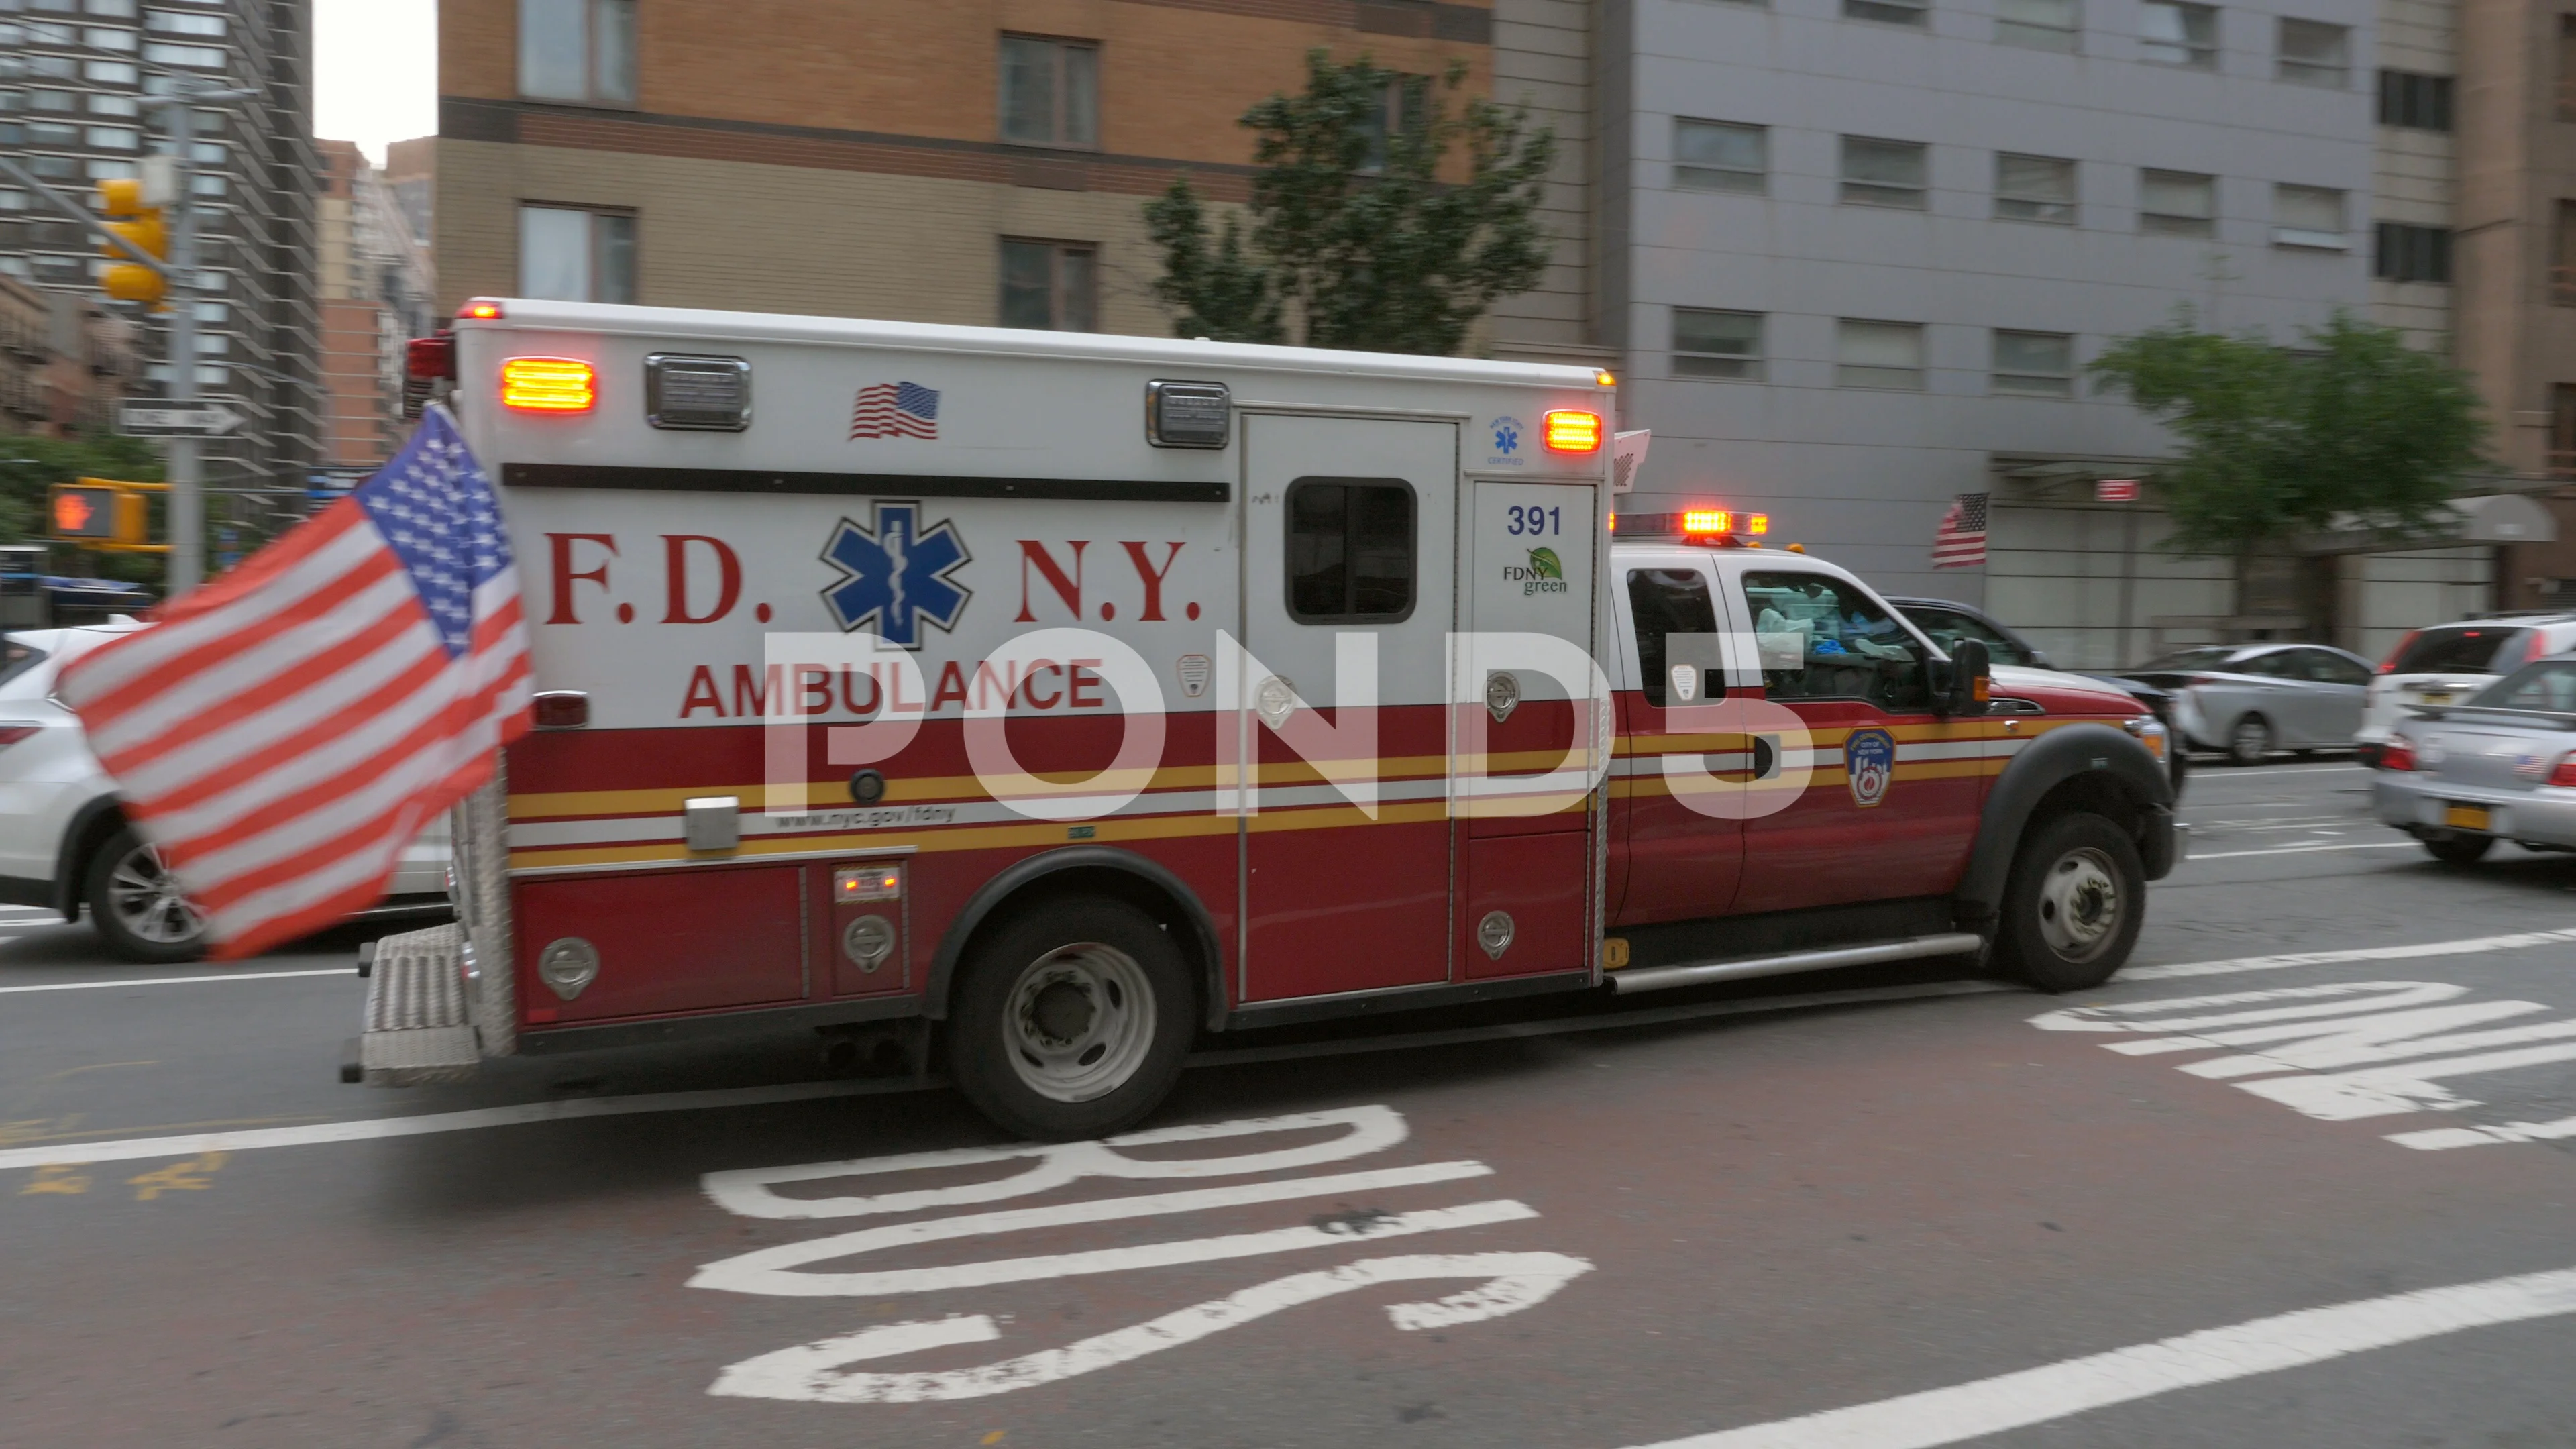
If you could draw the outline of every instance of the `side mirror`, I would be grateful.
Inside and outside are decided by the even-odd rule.
[[[2030,654],[2029,666],[2042,669],[2051,669],[2055,668],[2048,655],[2041,651],[2033,650]]]
[[[1982,640],[1962,639],[1952,648],[1950,665],[1941,695],[1941,714],[1948,716],[1972,716],[1985,714],[1990,694],[1990,649]]]

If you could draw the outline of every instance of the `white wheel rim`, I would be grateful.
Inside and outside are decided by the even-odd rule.
[[[2269,730],[2260,722],[2248,720],[2239,723],[2235,731],[2236,753],[2243,758],[2259,758],[2269,751]]]
[[[2038,895],[2037,908],[2042,936],[2055,954],[2073,961],[2087,961],[2108,948],[2120,927],[2122,902],[2117,878],[2108,855],[2096,848],[2082,846],[2061,856],[2048,870]]]
[[[1027,966],[1011,989],[1002,1027],[1006,1055],[1023,1085],[1049,1100],[1071,1103],[1093,1100],[1115,1091],[1133,1077],[1151,1048],[1156,1028],[1156,1004],[1144,970],[1128,955],[1104,944],[1087,942],[1060,947]]]
[[[108,904],[121,925],[135,937],[156,945],[178,945],[193,941],[204,933],[204,916],[181,894],[179,883],[153,847],[141,844],[116,863],[108,877]]]

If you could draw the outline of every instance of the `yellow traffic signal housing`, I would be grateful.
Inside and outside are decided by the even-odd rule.
[[[149,493],[166,490],[168,485],[82,477],[75,483],[53,485],[48,514],[52,537],[104,551],[135,552],[165,552],[168,546],[149,543],[150,521]]]
[[[98,182],[101,210],[110,218],[105,229],[157,258],[166,258],[169,244],[168,229],[161,208],[144,204],[140,179],[116,178]],[[102,270],[101,286],[109,296],[119,300],[158,303],[167,294],[166,280],[150,268],[129,259],[129,255],[110,243],[101,242],[100,251],[117,263]]]

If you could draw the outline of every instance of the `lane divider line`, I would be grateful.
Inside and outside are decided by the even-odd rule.
[[[2185,857],[2185,862],[2192,862],[2327,851],[2415,848],[2419,843],[2412,840],[2278,847],[2269,849],[2197,854]]]
[[[2548,1122],[2523,1122],[2470,1127],[2454,1127],[2389,1134],[2385,1140],[2417,1150],[2437,1151],[2493,1143],[2518,1143],[2576,1138],[2576,1116]]]
[[[0,1148],[0,1170],[134,1160],[438,1134],[575,1119],[710,1109],[942,1089],[946,1081],[904,1079],[816,1082],[772,1086],[542,1101],[443,1113],[409,1114],[281,1127]],[[1708,1018],[1867,1002],[2011,992],[2021,988],[1990,981],[1956,981],[1716,1002],[1564,1019],[1389,1036],[1203,1052],[1188,1058],[1188,1067],[1234,1065],[1576,1033]]]
[[[336,976],[356,979],[353,966],[334,968],[264,972],[214,973],[192,976],[88,981],[8,986],[0,986],[0,994],[10,994],[102,989],[129,987],[326,976]]]
[[[2576,942],[2576,929],[2563,929],[2400,945],[2381,946],[2130,967],[2120,971],[2111,984],[2281,969],[2303,966],[2477,954]]]
[[[2261,1318],[1949,1387],[1774,1422],[1667,1441],[1641,1449],[1930,1449],[2171,1392],[2328,1361],[2336,1358],[2473,1329],[2576,1313],[2576,1269],[2561,1269],[2369,1299]]]

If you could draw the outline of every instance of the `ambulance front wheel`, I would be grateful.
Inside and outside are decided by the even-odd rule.
[[[1133,905],[1105,899],[1057,899],[1033,907],[977,943],[965,967],[949,1022],[949,1059],[958,1087],[980,1111],[1007,1129],[1038,1140],[1069,1140],[1115,1133],[1148,1116],[1174,1084],[1195,1031],[1192,978],[1182,954],[1157,922]]]
[[[2044,992],[2067,992],[2100,986],[2126,962],[2142,924],[2145,892],[2144,872],[2134,842],[2116,824],[2100,815],[2079,812],[2063,815],[2036,828],[2021,844],[2004,899],[1998,960],[2012,974]]]

